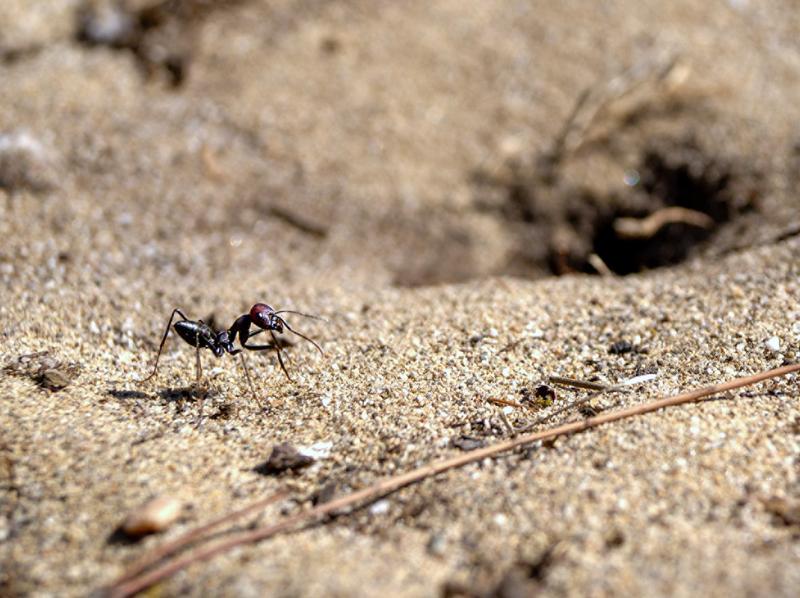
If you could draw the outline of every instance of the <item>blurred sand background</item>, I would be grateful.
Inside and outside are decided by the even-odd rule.
[[[800,360],[800,204],[796,190],[800,155],[800,13],[795,1],[613,2],[278,0],[127,0],[116,2],[4,0],[0,5],[0,327],[0,595],[83,595],[108,583],[159,536],[131,545],[108,540],[128,512],[152,496],[168,492],[188,504],[170,536],[289,485],[295,498],[265,512],[264,521],[307,504],[325,487],[341,493],[507,434],[492,397],[529,404],[506,417],[519,427],[583,394],[561,389],[553,406],[530,397],[550,373],[612,382],[646,372],[659,377],[633,394],[597,398],[594,410],[615,408]],[[800,585],[800,406],[796,376],[704,402],[630,420],[450,472],[333,522],[247,547],[186,570],[158,587],[159,595],[299,596],[346,595],[794,595]],[[319,314],[328,322],[288,318],[325,347],[323,358],[301,341],[286,349],[294,382],[286,382],[271,351],[248,356],[262,405],[254,405],[236,359],[203,354],[210,393],[197,429],[197,400],[183,400],[194,379],[194,352],[174,337],[168,341],[158,378],[144,385],[171,309],[226,326],[256,302]],[[254,470],[279,442],[328,448],[314,465],[295,474],[266,476]],[[668,224],[644,239],[623,239],[614,224],[676,206],[706,216],[711,225]],[[610,352],[622,340],[633,350]]]

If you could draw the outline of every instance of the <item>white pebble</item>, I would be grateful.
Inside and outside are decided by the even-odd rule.
[[[780,351],[781,343],[780,345],[780,340],[777,336],[773,336],[768,339],[765,342],[766,347],[770,350],[774,352]]]
[[[301,454],[312,458],[316,460],[329,457],[333,443],[329,441],[327,442],[319,442],[307,447],[302,447],[298,450]]]
[[[376,502],[370,506],[369,511],[370,515],[383,515],[389,512],[390,506],[390,501],[386,499],[383,499]]]

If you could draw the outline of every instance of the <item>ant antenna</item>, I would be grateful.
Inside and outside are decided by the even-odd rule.
[[[275,317],[285,326],[287,330],[311,343],[321,354],[325,354],[322,349],[314,340],[295,330],[282,318],[278,316]],[[273,338],[275,338],[273,333]]]
[[[304,313],[292,310],[280,310],[274,312],[274,315],[278,315],[282,313],[288,313],[298,315],[309,318],[326,322],[328,321],[326,319],[319,316]],[[284,323],[285,325],[285,320]]]

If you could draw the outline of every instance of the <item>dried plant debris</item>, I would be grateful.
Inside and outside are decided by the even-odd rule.
[[[274,446],[270,455],[266,462],[256,468],[256,472],[266,475],[274,475],[283,473],[287,471],[295,471],[309,466],[315,462],[314,458],[308,455],[302,453],[292,445],[288,443],[283,443]]]
[[[778,524],[786,526],[795,526],[800,527],[800,499],[790,499],[778,497],[773,497],[761,500],[766,511],[773,515],[774,521]]]
[[[214,414],[210,416],[211,419],[226,420],[233,416],[236,412],[235,406],[231,403],[224,403],[219,406],[217,410]]]
[[[65,363],[48,351],[39,352],[21,355],[6,364],[2,370],[7,374],[29,378],[46,389],[54,391],[60,390],[68,386],[77,375],[80,369],[76,363]]]
[[[147,0],[143,1],[125,0],[86,1],[78,12],[76,37],[79,42],[91,46],[105,46],[133,53],[142,69],[148,77],[162,72],[173,86],[180,86],[185,80],[194,51],[197,26],[214,10],[230,8],[247,0]]]

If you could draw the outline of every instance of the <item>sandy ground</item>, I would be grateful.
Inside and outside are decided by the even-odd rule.
[[[84,595],[101,587],[162,536],[124,544],[111,537],[128,512],[158,493],[179,496],[188,506],[168,537],[287,486],[294,497],[266,511],[264,521],[301,508],[326,486],[340,493],[459,452],[458,438],[496,441],[507,435],[492,397],[523,403],[552,374],[613,382],[642,373],[659,375],[634,393],[597,398],[593,409],[611,409],[800,360],[800,244],[796,184],[800,67],[800,23],[790,2],[669,3],[618,1],[591,8],[581,1],[538,6],[523,1],[449,2],[274,1],[165,2],[90,3],[7,0],[0,7],[0,366],[0,595]],[[800,407],[796,376],[711,400],[638,418],[450,472],[333,522],[240,549],[184,571],[158,587],[159,595],[587,595],[794,595],[800,584]],[[286,317],[324,347],[324,357],[300,340],[287,348],[289,383],[271,352],[248,355],[260,401],[253,402],[237,360],[204,353],[205,417],[197,428],[193,349],[170,335],[157,379],[145,383],[171,309],[226,326],[256,302],[318,314],[327,322]],[[714,231],[672,228],[637,246],[609,241],[606,225],[618,217],[651,213],[684,193],[688,208],[714,215]],[[301,472],[267,476],[255,470],[279,442],[325,449],[319,461]],[[672,265],[626,276],[593,276],[588,259],[595,252],[614,267],[638,252]],[[554,405],[508,411],[510,423],[521,426],[583,394],[560,389]],[[554,142],[584,89],[591,92],[563,150],[554,160]],[[624,339],[634,350],[617,355],[608,349]],[[663,249],[687,245],[683,262]]]

